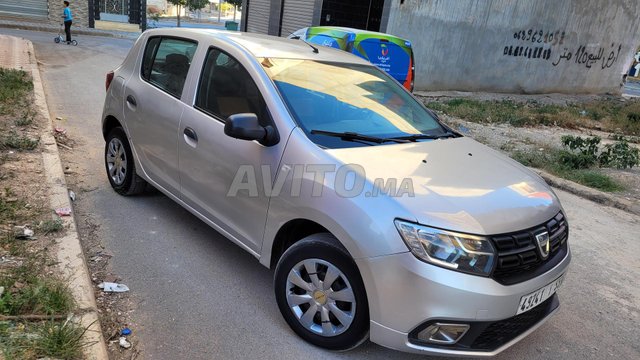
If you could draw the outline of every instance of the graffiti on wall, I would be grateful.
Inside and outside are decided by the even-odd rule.
[[[503,56],[549,61],[549,63],[555,67],[564,63],[571,64],[575,66],[584,66],[587,70],[595,67],[599,67],[603,70],[612,67],[616,62],[623,46],[618,43],[611,43],[611,47],[606,47],[595,45],[580,45],[575,48],[567,47],[565,43],[567,32],[560,30],[553,31],[542,29],[531,29],[525,30],[518,30],[512,34],[516,44],[508,44],[503,47]],[[563,45],[565,46],[561,52],[559,48]]]
[[[606,49],[604,47],[600,47],[589,49],[586,45],[581,45],[573,52],[569,51],[569,49],[565,47],[563,52],[559,56],[552,64],[553,66],[557,66],[564,61],[583,66],[589,69],[593,66],[599,64],[601,69],[606,69],[612,67],[617,60],[623,45],[612,43],[610,47]]]

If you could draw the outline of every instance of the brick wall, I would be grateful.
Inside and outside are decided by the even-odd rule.
[[[73,25],[80,27],[88,27],[88,23],[89,19],[88,14],[88,0],[69,0],[73,19]],[[64,5],[62,0],[49,0],[49,22],[55,24],[59,24],[63,21],[62,17]]]

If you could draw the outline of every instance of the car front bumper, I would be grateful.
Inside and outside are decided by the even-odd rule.
[[[546,273],[525,282],[507,286],[500,284],[493,279],[465,274],[424,263],[410,253],[404,253],[356,260],[366,287],[370,311],[370,340],[378,344],[401,351],[442,356],[466,356],[481,357],[494,356],[519,341],[540,326],[557,311],[559,304],[557,294],[530,310],[517,316],[516,314],[521,298],[547,285],[565,274],[572,255],[568,249],[566,257],[557,265]],[[447,322],[470,325],[469,331],[454,345],[436,345],[417,340],[415,334],[432,322]]]

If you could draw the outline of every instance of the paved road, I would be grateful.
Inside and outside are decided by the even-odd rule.
[[[100,117],[104,94],[104,73],[118,65],[133,42],[127,40],[81,36],[77,48],[52,44],[52,34],[0,29],[0,34],[23,36],[33,41],[40,62],[52,115],[69,119],[65,125],[71,137],[77,140],[74,152],[65,154],[64,158],[75,173],[70,180],[80,191],[75,207],[77,214],[94,218],[99,224],[98,236],[108,251],[113,253],[113,267],[139,301],[134,317],[138,327],[134,329],[145,345],[144,359],[210,359],[214,358],[309,359],[325,358],[352,359],[425,358],[395,352],[370,343],[348,353],[327,352],[304,343],[291,332],[279,314],[272,290],[272,272],[260,266],[257,261],[162,195],[157,194],[131,198],[120,197],[110,190],[103,168]],[[619,210],[600,206],[558,190],[571,224],[571,244],[574,256],[572,268],[559,294],[563,305],[558,315],[525,340],[500,355],[497,359],[640,359],[638,336],[640,317],[640,262],[639,219]]]
[[[635,97],[640,97],[640,81],[628,79],[624,86],[623,93],[625,95],[627,95]]]

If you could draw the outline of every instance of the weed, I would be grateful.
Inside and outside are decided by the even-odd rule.
[[[49,321],[40,326],[37,332],[39,336],[35,338],[34,345],[34,350],[41,356],[46,356],[63,359],[78,359],[81,355],[81,350],[84,345],[82,338],[86,330],[68,320],[61,324],[59,322]]]
[[[640,135],[640,100],[630,100],[623,102],[612,100],[600,100],[570,105],[543,105],[533,101],[525,103],[518,103],[509,100],[495,101],[481,101],[465,98],[456,98],[444,101],[432,101],[425,103],[428,108],[469,121],[483,123],[507,123],[517,126],[554,125],[568,128],[585,127],[592,127],[613,132],[621,132],[627,135]]]
[[[4,294],[0,299],[0,313],[8,315],[33,314],[42,314],[46,315],[59,314],[63,314],[73,309],[74,301],[67,286],[63,281],[53,278],[47,278],[43,279],[35,278],[33,282],[28,284],[20,283],[24,287],[13,293],[9,291]],[[16,282],[10,280],[9,283],[14,282],[11,286],[15,286]]]
[[[614,167],[620,169],[630,168],[640,165],[640,150],[630,146],[625,138],[621,137],[616,143],[605,145],[603,151],[599,147],[601,139],[597,136],[586,138],[571,136],[562,136],[562,146],[569,149],[569,151],[561,151],[559,159],[563,165],[575,169],[584,169],[589,168],[597,164],[601,167]]]
[[[18,134],[14,131],[12,131],[7,135],[6,135],[1,139],[0,144],[0,148],[10,148],[18,150],[32,150],[36,148],[39,143],[39,139],[33,139],[23,135]]]
[[[68,320],[64,322],[59,322],[51,320],[46,322],[25,325],[21,323],[13,324],[6,322],[0,322],[0,349],[7,360],[20,359],[39,359],[44,358],[67,359],[77,359],[82,357],[81,349],[87,344],[81,338],[87,330]]]
[[[22,116],[18,119],[14,121],[14,124],[21,127],[28,126],[32,124],[35,119],[36,114],[29,106]]]
[[[562,156],[567,151],[555,149],[546,149],[543,151],[516,151],[511,154],[512,158],[526,166],[542,169],[555,175],[581,184],[593,188],[608,192],[623,191],[624,187],[613,179],[606,175],[602,174],[595,170],[583,169],[576,169],[563,163]]]
[[[38,229],[44,234],[46,235],[52,233],[60,231],[63,229],[63,221],[60,219],[57,219],[53,220],[47,220],[42,222],[38,225]]]
[[[13,113],[14,110],[20,106],[22,100],[29,94],[33,87],[31,80],[27,72],[19,70],[0,68],[0,115]]]
[[[601,166],[610,166],[619,169],[631,168],[640,165],[640,150],[637,148],[630,147],[626,140],[623,139],[615,143],[605,145],[605,149],[601,153],[599,159]]]

